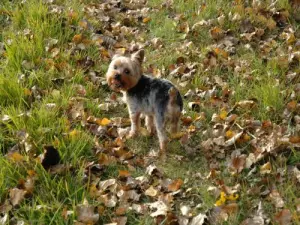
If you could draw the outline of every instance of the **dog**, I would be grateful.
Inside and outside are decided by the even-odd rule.
[[[157,134],[159,140],[159,144],[161,152],[165,152],[168,140],[165,130],[165,126],[168,121],[170,124],[170,129],[171,133],[178,133],[180,119],[183,106],[182,98],[177,88],[169,81],[165,79],[160,79],[149,76],[143,74],[142,65],[144,58],[144,50],[142,49],[128,57],[127,56],[115,55],[112,59],[107,72],[106,77],[108,85],[112,90],[123,93],[128,109],[131,122],[131,127],[129,137],[133,137],[137,135],[140,127],[140,118],[141,114],[145,115],[145,124],[147,129],[151,135]]]

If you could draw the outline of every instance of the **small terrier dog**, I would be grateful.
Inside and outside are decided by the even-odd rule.
[[[161,151],[165,152],[168,139],[165,132],[165,128],[166,122],[170,122],[171,133],[176,133],[178,130],[181,113],[183,106],[182,98],[179,92],[170,81],[163,79],[159,79],[144,75],[142,71],[142,64],[144,57],[144,50],[141,49],[129,57],[117,55],[114,56],[109,66],[106,76],[109,87],[115,91],[121,91],[124,95],[128,107],[131,124],[131,129],[129,135],[129,137],[137,136],[140,125],[140,118],[141,114],[145,115],[145,126],[152,136],[156,130],[158,137]]]

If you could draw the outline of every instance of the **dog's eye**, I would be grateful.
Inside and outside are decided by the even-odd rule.
[[[126,69],[123,71],[127,74],[129,74],[131,72],[127,69]]]
[[[115,64],[114,67],[115,71],[117,68],[117,66]]]

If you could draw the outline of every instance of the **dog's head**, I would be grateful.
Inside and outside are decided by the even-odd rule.
[[[142,75],[142,64],[144,57],[144,50],[141,49],[129,57],[116,55],[113,57],[112,61],[109,66],[106,76],[107,81],[110,88],[115,91],[126,91],[132,88],[137,84],[139,80]]]

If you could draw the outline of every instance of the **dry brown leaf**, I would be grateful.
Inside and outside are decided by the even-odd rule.
[[[283,210],[279,212],[275,215],[275,219],[277,223],[278,222],[281,225],[288,225],[292,223],[292,215],[289,209],[283,209]]]
[[[76,212],[78,220],[78,221],[82,222],[86,224],[95,224],[99,219],[99,214],[97,213],[95,213],[95,206],[89,205],[86,200],[85,200],[83,204],[76,207]]]
[[[280,197],[280,193],[276,190],[272,190],[270,194],[269,195],[270,198],[274,204],[276,208],[280,208],[284,207],[284,202],[281,196]]]
[[[116,206],[118,201],[117,197],[113,194],[109,193],[109,194],[102,195],[98,198],[105,206],[106,207],[111,208]]]
[[[110,190],[111,192],[115,192],[117,186],[116,179],[110,179],[103,181],[99,182],[99,190],[106,191],[106,190]]]
[[[11,189],[9,193],[10,199],[11,202],[13,206],[16,206],[20,204],[24,198],[26,193],[26,190],[21,189],[17,188],[12,188],[14,189]]]
[[[295,110],[297,105],[297,101],[294,100],[292,101],[287,104],[287,108],[291,111],[294,111]]]
[[[290,138],[289,136],[289,141],[294,144],[300,143],[300,136],[291,136]]]
[[[236,150],[231,154],[231,161],[229,167],[233,174],[239,173],[244,169],[246,161],[246,157],[248,157],[244,154],[241,154],[240,151]]]
[[[176,180],[172,182],[172,183],[168,185],[168,190],[172,192],[179,190],[183,183],[183,180],[179,179]]]
[[[224,30],[222,30],[222,29],[218,27],[215,27],[211,29],[210,32],[211,37],[215,40],[218,40],[224,37]]]
[[[109,165],[110,163],[109,156],[107,154],[101,153],[98,157],[98,161],[100,165]]]
[[[135,201],[135,202],[139,201],[141,194],[138,194],[136,190],[131,190],[127,191],[121,190],[117,193],[117,195],[119,198],[120,202],[122,202]]]
[[[115,214],[118,216],[121,216],[126,214],[128,208],[124,207],[119,207],[115,210]]]
[[[124,177],[126,178],[130,176],[130,175],[129,171],[125,170],[119,170],[119,177],[123,178],[121,177],[125,178]]]

